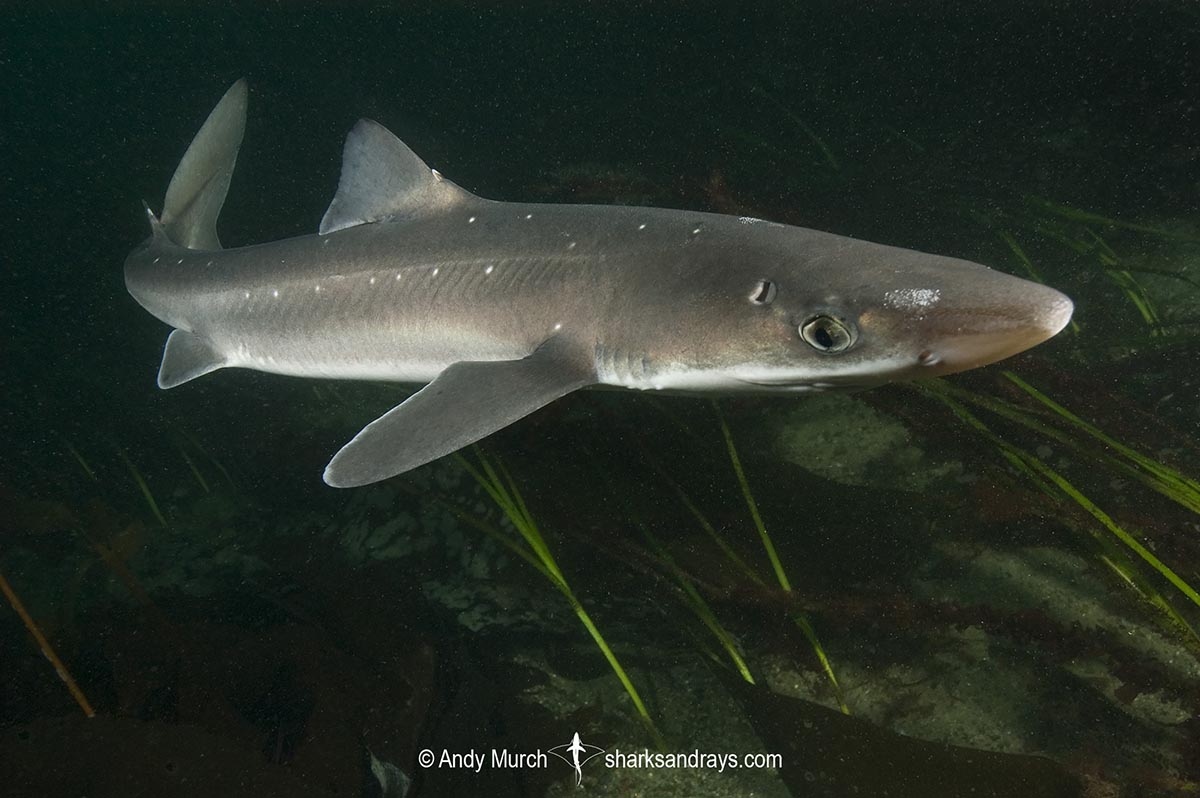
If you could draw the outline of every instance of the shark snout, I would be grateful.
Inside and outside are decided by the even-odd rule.
[[[919,361],[929,368],[928,375],[947,374],[987,365],[1024,351],[1053,337],[1069,323],[1074,309],[1073,301],[1059,291],[1039,284],[1008,277],[1015,284],[982,299],[977,298],[960,309],[943,306],[934,323],[926,347],[919,355]]]
[[[1052,337],[1065,328],[1072,318],[1074,307],[1073,301],[1065,295],[1053,289],[1045,288],[1048,294],[1037,319],[1037,323],[1046,334],[1044,340]]]

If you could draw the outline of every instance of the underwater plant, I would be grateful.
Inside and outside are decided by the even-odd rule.
[[[524,547],[504,534],[485,526],[477,526],[542,574],[563,596],[606,660],[631,700],[639,719],[654,742],[661,749],[665,749],[665,743],[636,687],[573,589],[559,566],[517,486],[503,465],[498,461],[493,464],[480,447],[474,446],[475,464],[460,454],[455,455],[456,459],[493,501],[521,536]]]
[[[1091,526],[1087,529],[1100,543],[1099,558],[1122,580],[1167,617],[1174,628],[1185,633],[1193,644],[1200,643],[1200,636],[1169,599],[1154,587],[1146,567],[1176,590],[1196,608],[1200,608],[1200,593],[1175,570],[1162,561],[1152,550],[1153,544],[1119,523],[1058,470],[1032,452],[997,434],[965,406],[970,404],[1069,448],[1088,463],[1103,465],[1154,490],[1195,514],[1200,514],[1200,483],[1123,443],[1083,419],[1011,371],[1005,371],[1004,377],[1054,415],[1039,415],[1014,403],[934,379],[918,384],[917,390],[943,403],[964,424],[992,444],[1005,459],[1047,495],[1060,502],[1069,502],[1092,518],[1111,538],[1099,537]]]
[[[731,463],[744,499],[780,586],[788,594],[792,594],[792,587],[759,511],[743,469],[731,433],[718,404],[715,400],[713,404]],[[789,616],[807,639],[818,659],[824,672],[834,691],[840,710],[845,714],[850,714],[842,689],[824,647],[821,643],[809,618],[799,610],[789,611]]]
[[[0,572],[0,593],[3,593],[12,608],[20,618],[42,653],[50,663],[86,717],[93,718],[97,714],[66,666],[59,657],[54,648],[29,613],[4,575]]]

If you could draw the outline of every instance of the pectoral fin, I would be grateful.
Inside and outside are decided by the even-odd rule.
[[[579,366],[579,358],[570,358],[553,339],[522,360],[508,361],[459,362],[448,367],[432,382],[362,430],[334,456],[324,471],[324,482],[334,487],[354,487],[376,482],[407,471],[451,453],[517,421],[558,398],[594,382],[590,369]]]
[[[158,376],[158,384],[160,388],[167,389],[172,388],[215,370],[223,367],[226,363],[224,355],[214,349],[208,341],[200,336],[181,329],[175,329],[170,334],[167,340]]]

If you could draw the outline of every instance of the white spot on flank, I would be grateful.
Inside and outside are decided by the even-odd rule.
[[[912,310],[920,308],[931,308],[940,301],[940,290],[927,288],[904,288],[890,290],[884,294],[883,302],[885,306],[903,310]]]
[[[646,229],[647,225],[643,223],[638,226],[638,230],[642,230]]]
[[[211,260],[206,263],[207,267],[212,267],[213,263],[213,261]]]
[[[524,218],[527,220],[531,220],[532,219],[532,215],[531,213],[527,213]]]
[[[553,330],[558,331],[562,329],[562,323],[555,323]]]
[[[322,242],[323,246],[328,244],[330,239],[327,237],[325,237]]]
[[[697,235],[701,232],[702,228],[701,227],[697,227],[692,230],[692,235]]]
[[[372,276],[373,277],[369,278],[369,284],[373,286],[376,282],[376,278]]]
[[[476,221],[476,217],[472,216],[473,217],[469,217],[468,222],[469,223],[473,223]]]
[[[272,295],[274,298],[278,298],[279,294],[279,292],[276,288],[272,291]]]
[[[251,295],[249,291],[245,291],[244,293],[244,297],[245,299],[249,299]]]
[[[568,249],[574,249],[578,243],[573,241],[568,244]]]
[[[321,287],[319,284],[314,286],[314,290],[317,294],[321,291]]]
[[[432,274],[433,276],[437,276],[440,270],[440,268],[439,267],[435,267],[434,269],[433,267]]]
[[[160,260],[160,258],[156,257],[153,262],[153,264],[158,264]]]
[[[179,265],[183,263],[183,259],[181,258],[177,260],[177,265]]]
[[[490,275],[494,270],[494,266],[492,265],[487,265],[484,270],[485,274],[489,274]]]
[[[402,273],[398,271],[395,275],[395,280],[400,280],[401,278]]]

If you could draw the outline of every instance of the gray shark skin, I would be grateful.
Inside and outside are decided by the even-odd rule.
[[[860,388],[891,381],[947,374],[995,362],[1053,337],[1070,319],[1073,303],[1058,291],[968,262],[750,218],[651,208],[508,203],[478,198],[442,177],[381,125],[362,119],[347,137],[339,187],[316,235],[223,250],[215,230],[244,130],[248,88],[241,80],[229,89],[196,136],[171,181],[160,218],[147,210],[153,235],[126,258],[127,289],[144,308],[171,327],[157,382],[168,389],[221,367],[240,367],[293,376],[428,383],[424,388],[359,432],[327,465],[324,481],[339,488],[368,484],[412,469],[487,436],[572,391],[596,386],[692,393],[788,392]]]

